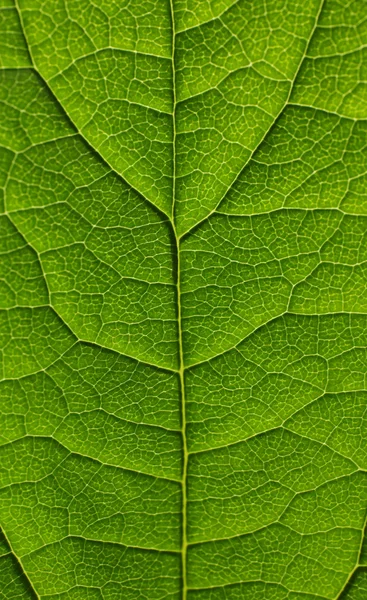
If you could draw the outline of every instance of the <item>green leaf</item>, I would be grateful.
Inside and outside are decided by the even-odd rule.
[[[1,0],[0,5],[0,145],[0,361],[0,600],[365,600],[367,593],[367,445],[367,24],[365,0],[149,0],[136,2],[128,0]]]

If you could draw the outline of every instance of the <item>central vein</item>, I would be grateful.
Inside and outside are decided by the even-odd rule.
[[[179,347],[179,372],[181,395],[181,424],[182,442],[183,462],[181,486],[182,484],[182,540],[181,544],[182,568],[182,600],[186,600],[187,596],[187,478],[188,456],[186,429],[186,406],[185,389],[184,366],[182,336],[182,313],[181,302],[180,279],[180,253],[179,240],[177,240],[177,290],[178,312],[178,325]]]
[[[186,427],[186,407],[184,365],[182,326],[181,284],[180,242],[175,225],[176,176],[176,81],[175,58],[175,17],[173,4],[174,0],[170,0],[171,19],[172,31],[172,72],[173,94],[173,108],[172,112],[173,124],[173,163],[172,204],[172,222],[176,245],[177,297],[178,344],[179,348],[179,372],[180,386],[181,408],[181,427],[183,459],[181,484],[182,488],[182,519],[181,542],[181,559],[182,581],[182,600],[187,600],[187,475],[188,457]]]

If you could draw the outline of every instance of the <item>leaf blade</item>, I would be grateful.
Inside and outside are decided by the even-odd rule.
[[[366,488],[364,451],[366,366],[364,177],[365,159],[363,18],[360,0],[343,9],[334,1],[326,2],[302,65],[308,36],[297,35],[313,29],[320,4],[307,4],[296,18],[293,6],[268,0],[262,4],[177,0],[173,34],[169,3],[121,4],[55,3],[45,8],[40,0],[22,0],[20,7],[28,45],[43,79],[35,75],[25,58],[22,33],[17,22],[15,40],[20,49],[3,74],[2,96],[5,118],[0,134],[4,149],[0,172],[5,197],[3,271],[5,305],[1,311],[5,360],[0,419],[5,425],[0,447],[4,468],[1,474],[0,519],[31,583],[42,598],[109,600],[116,598],[246,598],[358,598],[363,592]],[[236,137],[252,139],[247,154],[235,156]],[[204,178],[198,182],[196,176],[206,159]],[[178,73],[173,79],[172,48]],[[175,204],[176,222],[171,221],[171,203]],[[289,100],[290,80],[297,75]],[[289,89],[276,95],[285,81]],[[245,108],[252,117],[241,121]]]

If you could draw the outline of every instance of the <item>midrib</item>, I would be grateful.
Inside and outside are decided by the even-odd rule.
[[[174,0],[170,0],[171,19],[172,31],[172,71],[173,93],[173,109],[172,113],[173,123],[173,172],[172,195],[172,215],[171,219],[176,246],[177,296],[178,345],[179,355],[180,401],[181,399],[181,424],[182,446],[183,460],[181,486],[182,488],[182,505],[181,546],[182,592],[181,596],[182,600],[187,600],[187,476],[188,456],[186,430],[186,404],[184,370],[185,372],[184,361],[182,331],[181,281],[180,240],[176,230],[175,219],[176,183],[176,83],[175,60],[175,21],[174,8],[173,4]]]
[[[182,443],[183,461],[181,485],[182,485],[182,531],[181,554],[182,576],[182,600],[186,600],[187,596],[187,476],[188,456],[186,430],[186,404],[185,387],[184,370],[185,372],[182,339],[182,316],[181,301],[180,278],[180,243],[176,235],[177,249],[177,278],[178,328],[179,350],[179,371],[181,398],[181,425]]]

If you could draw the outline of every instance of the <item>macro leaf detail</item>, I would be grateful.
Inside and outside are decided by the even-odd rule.
[[[0,599],[18,600],[364,600],[367,596],[367,550],[365,544],[367,505],[367,16],[365,0],[143,0],[51,0],[1,0],[0,105],[0,340]]]

